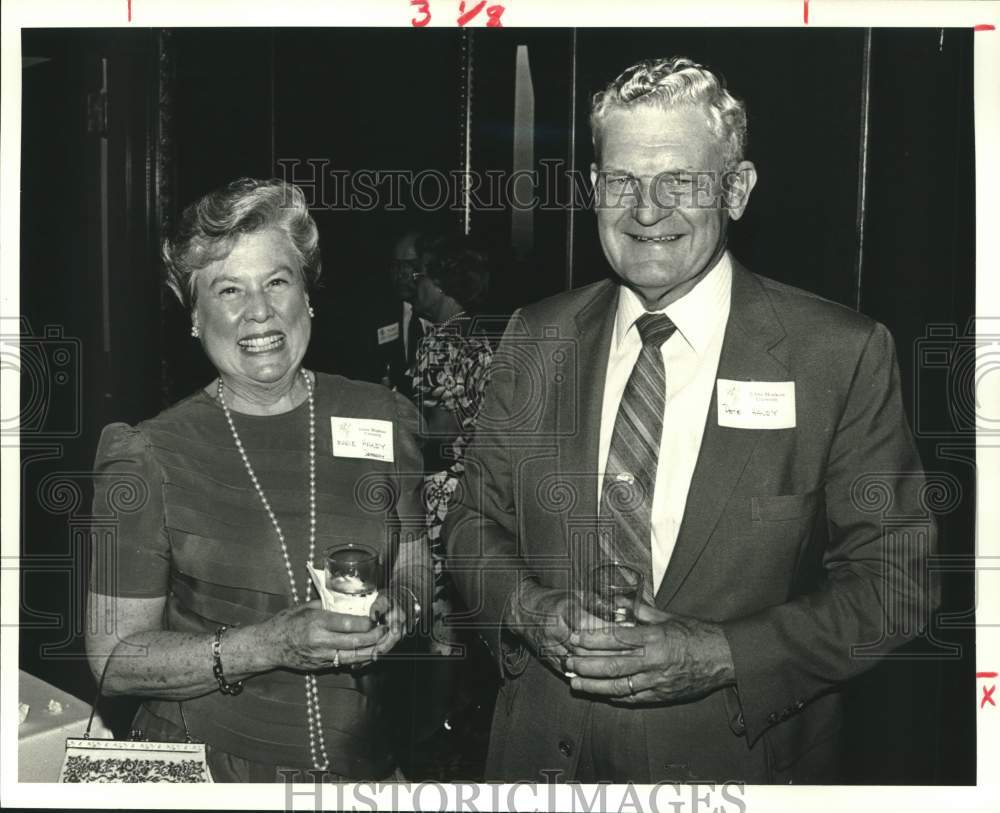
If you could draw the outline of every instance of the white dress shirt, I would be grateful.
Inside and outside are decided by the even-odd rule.
[[[665,572],[676,542],[703,436],[707,412],[710,407],[726,325],[730,309],[732,265],[727,251],[695,288],[657,313],[666,313],[678,329],[662,346],[666,383],[666,402],[652,507],[651,538],[652,568],[655,594]],[[604,388],[599,443],[598,505],[618,408],[629,377],[641,351],[642,341],[634,321],[646,312],[638,296],[623,285],[620,290]]]
[[[401,336],[403,344],[405,358],[410,359],[409,336],[409,328],[411,320],[413,317],[413,308],[411,303],[404,300],[402,303]],[[433,323],[421,317],[419,317],[423,334],[426,335],[431,327],[433,327]]]

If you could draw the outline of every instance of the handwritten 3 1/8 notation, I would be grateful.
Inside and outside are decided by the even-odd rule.
[[[475,3],[462,1],[457,4],[458,9],[457,26],[464,27],[478,18],[485,21],[485,27],[502,28],[501,17],[505,10],[505,6],[498,4],[487,5],[487,0],[481,0]],[[416,7],[416,15],[411,20],[411,26],[416,27],[426,27],[431,21],[432,17],[430,0],[410,0],[410,6]],[[485,10],[485,18],[479,16]]]

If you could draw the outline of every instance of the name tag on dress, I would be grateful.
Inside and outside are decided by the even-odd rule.
[[[737,381],[719,378],[717,383],[718,424],[724,427],[748,429],[779,429],[794,428],[796,424],[795,393],[795,382],[751,381]]]
[[[333,456],[340,457],[371,459],[394,463],[393,438],[393,425],[391,421],[376,419],[347,418],[330,416]]]
[[[378,344],[380,345],[392,342],[398,340],[400,336],[400,328],[399,323],[393,323],[377,328]]]

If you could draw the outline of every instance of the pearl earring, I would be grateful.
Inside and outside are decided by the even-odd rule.
[[[198,327],[196,324],[192,324],[190,331],[190,335],[195,338],[197,338],[201,335]]]
[[[313,307],[310,305],[308,305],[308,314],[310,318],[314,318],[315,317],[315,313]]]

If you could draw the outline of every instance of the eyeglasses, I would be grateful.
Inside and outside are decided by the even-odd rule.
[[[392,276],[398,279],[406,279],[414,281],[426,275],[420,270],[418,261],[413,259],[392,259],[389,264],[389,271]]]
[[[707,171],[692,171],[662,172],[647,180],[621,171],[600,171],[597,180],[599,189],[602,193],[599,204],[602,208],[627,208],[652,204],[664,208],[715,208],[719,206],[720,193],[725,190],[725,183],[732,183],[733,173],[722,173]]]

